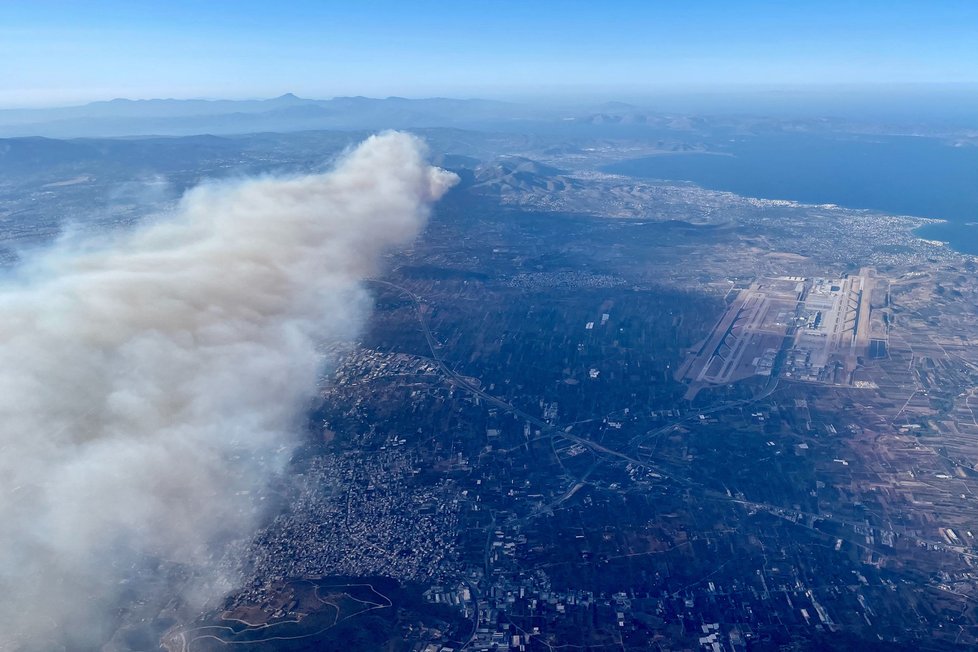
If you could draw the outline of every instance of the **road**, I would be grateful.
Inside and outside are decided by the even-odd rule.
[[[445,363],[438,350],[438,346],[424,315],[422,298],[408,289],[390,282],[374,279],[369,282],[386,286],[399,291],[411,298],[416,306],[417,315],[433,359],[441,371],[456,384],[485,401],[534,425],[549,436],[558,435],[587,447],[599,453],[610,455],[637,464],[648,466],[648,461],[644,462],[625,453],[604,446],[585,438],[564,432],[559,432],[555,426],[499,398],[489,394],[473,384],[465,377],[457,373]]]

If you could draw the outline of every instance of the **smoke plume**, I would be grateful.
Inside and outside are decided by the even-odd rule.
[[[221,542],[248,535],[255,526],[257,497],[288,459],[323,361],[316,351],[323,343],[354,338],[370,307],[359,281],[375,272],[382,253],[416,238],[430,207],[458,178],[426,163],[420,141],[406,134],[388,133],[368,139],[324,174],[204,185],[186,193],[175,211],[109,241],[62,244],[29,260],[0,287],[0,648],[35,647],[51,633],[70,649],[86,648],[101,636],[122,596],[154,579],[146,574],[146,559],[178,562],[206,576]]]

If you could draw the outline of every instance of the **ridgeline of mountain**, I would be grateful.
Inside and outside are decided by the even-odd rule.
[[[0,110],[0,137],[43,136],[52,138],[113,137],[136,135],[178,136],[196,134],[229,134],[337,129],[413,128],[452,125],[467,125],[520,114],[516,105],[491,100],[435,98],[429,99],[341,97],[325,100],[305,99],[289,93],[275,98],[263,100],[197,100],[155,99],[143,100],[117,99],[64,108]]]
[[[504,194],[516,192],[523,192],[541,189],[551,192],[564,190],[573,185],[574,181],[566,177],[566,171],[523,157],[512,156],[498,159],[492,163],[476,170],[473,187],[486,193],[497,194]]]
[[[246,134],[405,129],[417,132],[433,129],[504,134],[520,133],[530,142],[533,134],[577,141],[595,138],[618,140],[660,140],[716,137],[726,142],[730,137],[778,133],[851,133],[935,135],[970,144],[975,142],[974,132],[931,130],[895,125],[863,124],[832,117],[787,119],[745,115],[690,115],[666,113],[621,102],[610,102],[571,109],[555,107],[546,108],[485,99],[336,97],[326,100],[304,98],[288,93],[271,99],[253,100],[154,99],[136,100],[120,98],[69,107],[37,109],[0,109],[0,138],[42,137],[62,139],[140,137],[179,137],[206,134],[231,137]],[[691,151],[686,147],[678,146],[670,151]]]

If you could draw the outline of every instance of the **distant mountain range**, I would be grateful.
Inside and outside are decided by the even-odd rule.
[[[954,139],[972,145],[978,137],[976,130],[855,122],[841,118],[780,118],[740,114],[687,115],[619,102],[542,107],[486,99],[340,97],[324,100],[302,98],[290,93],[266,100],[194,100],[160,99],[140,100],[118,99],[62,108],[0,110],[0,138],[39,136],[51,138],[93,138],[143,136],[231,135],[309,131],[449,128],[511,134],[533,134],[570,139],[580,138],[635,139],[749,135],[763,133],[837,132],[842,133],[928,135]]]
[[[187,100],[165,99],[139,100],[117,99],[64,108],[0,110],[0,137],[43,136],[56,138],[152,135],[229,134],[334,129],[416,128],[440,126],[470,126],[504,118],[525,117],[529,112],[518,105],[493,100],[433,98],[429,99],[342,97],[326,100],[304,99],[290,93],[269,100]]]

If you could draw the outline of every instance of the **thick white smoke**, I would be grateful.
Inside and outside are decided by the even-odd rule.
[[[187,193],[174,213],[104,244],[61,245],[33,259],[0,288],[0,650],[60,629],[83,644],[103,619],[143,558],[168,559],[206,570],[218,542],[248,533],[255,525],[254,497],[280,469],[296,441],[297,426],[316,388],[320,343],[354,338],[370,306],[359,282],[374,271],[383,252],[415,239],[431,206],[456,180],[455,175],[427,165],[420,142],[408,134],[388,133],[368,139],[325,174],[206,185]]]

